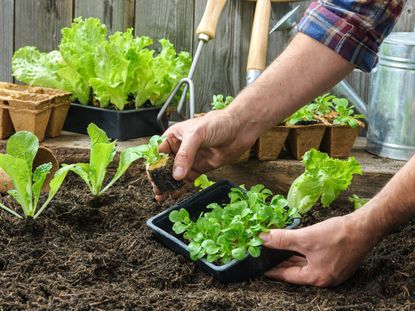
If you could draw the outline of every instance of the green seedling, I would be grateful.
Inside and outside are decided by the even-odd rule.
[[[334,100],[333,98],[334,107],[334,111],[337,112],[337,116],[333,119],[333,124],[338,125],[346,125],[351,127],[354,128],[359,127],[360,123],[359,119],[364,119],[365,117],[364,115],[360,114],[354,114],[354,108],[353,106],[349,106],[349,103],[347,99],[343,98],[335,98]]]
[[[38,210],[41,190],[52,167],[52,163],[45,163],[33,169],[33,162],[38,151],[39,145],[38,138],[32,133],[25,131],[20,131],[10,137],[8,141],[5,154],[0,154],[0,166],[12,181],[15,189],[7,191],[22,208],[24,217],[36,219],[45,209],[56,194],[64,180],[71,166],[64,167],[58,170],[49,184],[49,191],[47,199]],[[0,203],[1,208],[18,218],[24,218],[19,213],[6,206],[2,203]]]
[[[364,198],[360,198],[358,195],[354,194],[352,196],[348,198],[349,202],[353,203],[354,209],[355,210],[356,210],[362,207],[367,203],[368,203],[370,199]]]
[[[242,260],[249,254],[257,258],[260,254],[260,248],[263,242],[259,237],[260,232],[267,232],[273,228],[283,228],[299,216],[295,208],[287,208],[287,200],[281,195],[273,195],[271,191],[262,185],[255,185],[248,191],[238,188],[232,188],[229,194],[230,203],[221,205],[214,202],[206,207],[211,211],[202,214],[195,222],[191,220],[188,212],[184,209],[173,211],[169,214],[170,221],[174,223],[173,229],[176,234],[183,234],[183,238],[189,241],[188,250],[193,261],[205,257],[210,262],[225,264],[234,259]]]
[[[305,153],[303,158],[303,162],[305,166],[305,172],[296,179],[292,184],[289,190],[287,198],[289,207],[297,208],[300,214],[304,214],[308,211],[320,200],[323,207],[327,207],[339,196],[341,192],[347,189],[351,183],[354,174],[362,174],[362,169],[360,165],[354,157],[350,157],[346,160],[342,160],[330,158],[327,154],[313,149]]]
[[[209,187],[215,183],[214,181],[210,181],[207,176],[208,175],[202,174],[194,181],[194,186],[200,188],[199,192]]]
[[[230,105],[234,98],[235,97],[229,96],[228,95],[225,99],[224,95],[218,94],[220,95],[214,95],[213,97],[213,101],[211,105],[213,110],[220,110],[224,109]]]
[[[90,159],[89,163],[78,163],[71,166],[70,170],[77,174],[87,185],[91,193],[95,196],[100,196],[110,188],[127,170],[133,162],[141,157],[135,151],[135,147],[124,149],[120,154],[119,164],[115,174],[109,183],[103,188],[103,184],[107,171],[108,166],[113,160],[116,154],[116,141],[111,142],[104,131],[94,124],[90,123],[87,129],[90,140]]]

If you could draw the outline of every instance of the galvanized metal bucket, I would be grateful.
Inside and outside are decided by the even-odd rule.
[[[375,69],[372,76],[368,110],[368,118],[369,122],[367,136],[367,145],[366,150],[377,155],[400,160],[409,160],[415,153],[415,32],[397,32],[391,34],[383,43],[380,48],[379,55],[379,63]]]

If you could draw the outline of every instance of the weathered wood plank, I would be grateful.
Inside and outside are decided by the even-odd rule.
[[[136,35],[145,35],[150,37],[155,41],[156,41],[162,38],[166,38],[173,42],[177,51],[185,51],[192,52],[192,44],[194,29],[193,24],[194,0],[159,0],[155,1],[143,0],[136,0],[135,11],[135,31]],[[158,45],[155,46],[157,49]]]
[[[5,81],[12,82],[13,79],[11,73],[11,59],[13,54],[14,44],[13,35],[14,37],[14,0],[4,0],[1,2],[0,13],[0,81]]]
[[[56,49],[60,41],[62,28],[70,25],[72,17],[72,0],[39,0],[35,1],[19,0],[15,0],[15,49],[29,45],[38,47],[42,51],[50,51]]]
[[[298,176],[304,172],[304,168],[302,162],[286,158],[275,161],[249,161],[225,166],[209,174],[215,180],[226,178],[238,184],[244,184],[249,187],[255,184],[261,183],[277,193],[286,193],[292,183]],[[362,166],[363,172],[362,176],[356,175],[351,186],[342,196],[343,199],[352,194],[356,194],[362,197],[373,197],[387,182],[406,162],[377,157],[368,153],[364,150],[365,142],[365,138],[361,138],[356,141],[352,154]]]
[[[81,0],[74,0],[74,17],[82,16],[83,18],[92,17],[97,17],[107,26],[109,35],[117,31],[125,31],[126,29],[134,26],[134,0],[87,0],[89,1]]]
[[[415,0],[408,0],[400,16],[396,25],[393,30],[394,31],[415,31],[415,11],[414,13],[415,7]]]
[[[195,83],[197,110],[201,111],[205,111],[209,110],[212,97],[215,94],[236,95],[245,85],[246,68],[252,22],[255,3],[244,1],[228,1],[218,26],[216,37],[205,46],[195,74]],[[195,28],[199,24],[205,8],[206,0],[196,1],[195,14]],[[195,37],[195,45],[197,41]]]

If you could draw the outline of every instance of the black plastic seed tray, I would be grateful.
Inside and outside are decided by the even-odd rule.
[[[176,235],[172,229],[173,225],[169,219],[169,213],[174,210],[178,210],[182,208],[187,210],[192,220],[196,220],[202,212],[207,212],[206,206],[212,203],[225,203],[229,202],[228,194],[230,189],[237,186],[227,180],[223,180],[218,182],[206,189],[184,200],[148,220],[147,224],[154,232],[156,238],[173,251],[181,254],[190,259],[186,244],[180,235]],[[196,263],[200,268],[217,279],[224,283],[237,282],[246,280],[263,274],[263,273],[294,254],[293,252],[285,250],[278,250],[262,247],[260,257],[256,258],[249,255],[242,261],[234,260],[224,265],[218,265],[211,263],[204,259],[197,260]],[[293,223],[286,228],[291,230],[300,224],[300,219],[295,219]]]
[[[157,134],[161,134],[162,130],[157,123],[157,116],[160,110],[160,107],[155,107],[136,109],[132,109],[121,111],[72,103],[68,112],[64,125],[64,130],[85,134],[87,134],[87,127],[92,122],[105,131],[109,138],[120,140],[126,140],[141,137],[151,136]],[[167,128],[168,122],[166,115],[164,115],[163,120],[165,128]]]

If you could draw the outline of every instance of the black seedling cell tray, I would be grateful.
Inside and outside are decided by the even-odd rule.
[[[145,137],[163,133],[156,121],[160,108],[155,107],[136,109],[132,109],[120,111],[72,103],[68,112],[64,125],[64,130],[85,134],[87,134],[87,127],[92,122],[105,131],[109,138],[120,140],[126,140],[141,137]],[[166,129],[169,121],[165,115],[163,120]]]
[[[218,182],[206,189],[184,200],[148,220],[147,224],[154,232],[156,238],[173,251],[181,254],[190,259],[189,253],[187,249],[187,244],[183,241],[181,236],[174,233],[172,229],[173,224],[169,219],[169,215],[171,211],[183,208],[187,210],[192,220],[196,220],[202,212],[208,211],[206,206],[215,202],[220,204],[229,202],[228,194],[231,188],[238,187],[227,180],[223,180]],[[224,265],[218,265],[211,263],[204,259],[197,260],[196,263],[201,269],[210,274],[223,283],[238,282],[243,281],[261,275],[265,272],[296,253],[285,250],[278,250],[262,247],[260,257],[256,258],[249,255],[242,261],[234,260]],[[295,219],[293,223],[285,228],[292,229],[300,225],[300,219]]]

